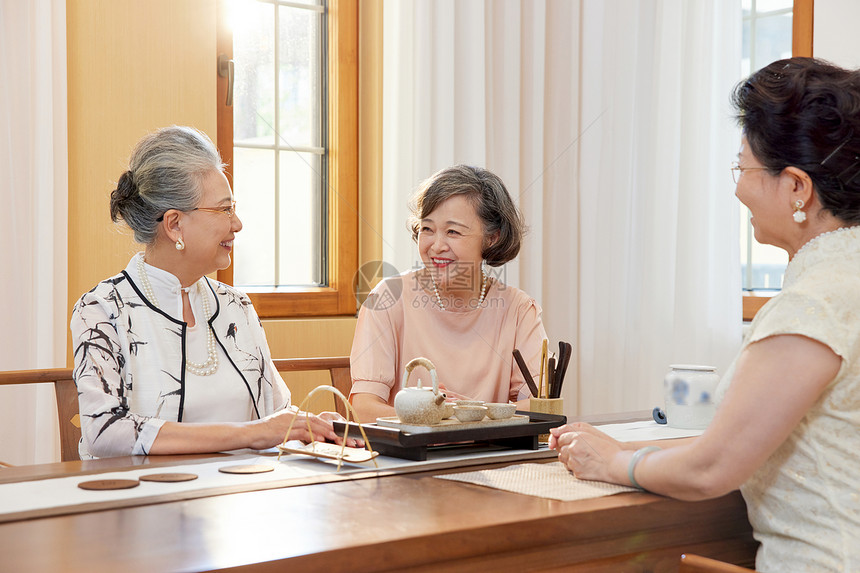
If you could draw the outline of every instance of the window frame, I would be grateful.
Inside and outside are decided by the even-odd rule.
[[[792,55],[796,57],[813,57],[813,32],[814,0],[794,0],[792,12]],[[743,292],[742,317],[744,321],[751,321],[758,311],[775,293],[766,294],[754,292]]]
[[[247,292],[260,318],[282,318],[355,315],[357,306],[352,284],[358,267],[358,5],[354,0],[328,0],[326,5],[328,62],[327,78],[328,146],[327,163],[328,177],[327,250],[326,255],[328,286],[314,287],[283,287],[267,291]],[[225,173],[232,188],[233,182],[233,107],[226,105],[228,78],[219,76],[217,82],[217,144],[227,168]],[[233,37],[227,21],[227,0],[218,0],[217,9],[218,28],[216,45],[217,53],[233,59]],[[218,281],[233,285],[233,263],[229,267],[218,272]],[[233,257],[242,256],[241,252],[234,252]]]

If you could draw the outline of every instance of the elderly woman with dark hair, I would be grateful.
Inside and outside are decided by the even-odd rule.
[[[487,170],[460,164],[437,172],[422,184],[411,205],[410,227],[424,267],[385,279],[373,290],[361,308],[351,353],[352,403],[363,421],[394,415],[393,402],[402,382],[405,365],[412,359],[423,355],[436,366],[438,378],[449,399],[471,398],[495,403],[522,400],[529,396],[523,375],[511,358],[514,349],[520,349],[532,373],[538,373],[544,330],[539,307],[532,297],[487,275],[483,262],[496,268],[516,257],[520,248],[524,227],[522,219],[501,179]]]
[[[146,250],[136,254],[123,272],[98,284],[74,305],[71,325],[82,432],[81,457],[215,452],[242,448],[267,449],[284,440],[292,420],[300,416],[289,437],[308,440],[308,422],[315,435],[337,440],[331,422],[338,414],[311,415],[290,405],[290,393],[272,362],[262,326],[249,299],[242,293],[205,275],[229,266],[234,236],[242,227],[218,151],[206,135],[188,127],[169,127],[143,137],[133,152],[128,170],[120,178],[109,203],[113,221],[123,219]]]
[[[813,59],[796,58],[772,63],[738,86],[733,96],[743,134],[736,172],[736,196],[750,209],[756,240],[783,248],[790,256],[782,290],[758,312],[745,338],[740,354],[721,382],[716,397],[722,402],[710,426],[701,437],[661,451],[655,446],[639,448],[618,443],[586,424],[573,424],[552,430],[551,444],[578,478],[635,485],[653,492],[688,500],[716,497],[739,487],[746,501],[755,536],[761,543],[756,564],[758,571],[860,571],[860,357],[860,110],[860,74]]]

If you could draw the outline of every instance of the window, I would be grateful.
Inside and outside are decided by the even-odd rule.
[[[233,266],[219,274],[219,278],[249,293],[260,317],[316,316],[355,313],[352,283],[357,266],[357,8],[352,0],[220,0],[219,5],[219,67],[224,75],[233,77],[219,78],[218,144],[228,168],[244,229],[235,240]],[[228,85],[232,78],[232,105],[227,105]]]
[[[743,24],[742,75],[746,76],[773,61],[793,56],[812,56],[812,0],[742,0]],[[776,247],[757,243],[753,236],[753,230],[749,220],[750,215],[746,207],[741,206],[741,267],[744,296],[743,319],[749,321],[769,297],[780,289],[787,261],[786,252]]]

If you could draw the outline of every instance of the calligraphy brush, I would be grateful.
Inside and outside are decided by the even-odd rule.
[[[560,373],[558,375],[558,383],[556,389],[556,397],[560,397],[561,390],[566,372],[570,362],[572,354],[572,344],[565,342],[564,345],[564,357],[563,364],[558,369]]]
[[[550,398],[558,398],[560,394],[560,389],[563,373],[563,368],[566,356],[566,347],[564,341],[559,341],[559,352],[554,372],[554,376],[550,393]]]
[[[559,343],[559,350],[556,361],[551,380],[551,384],[549,392],[549,399],[555,398],[556,391],[558,386],[564,359],[564,347],[561,341]]]
[[[542,397],[543,388],[545,368],[547,359],[547,352],[548,340],[543,338],[542,345],[541,354],[540,371],[538,384],[539,394],[538,398]]]
[[[538,397],[539,390],[534,382],[533,377],[530,373],[521,353],[518,349],[514,349],[513,354],[515,360],[524,377],[525,381],[528,386],[530,391],[534,397]]]

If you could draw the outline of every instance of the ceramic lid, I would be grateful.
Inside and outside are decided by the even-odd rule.
[[[675,364],[669,366],[674,370],[682,370],[705,371],[716,371],[716,367],[713,366],[701,365]]]

